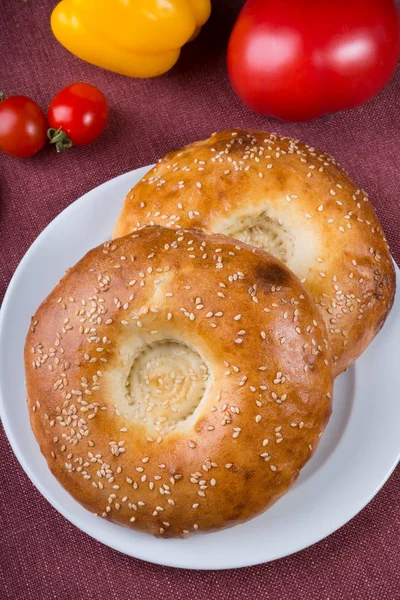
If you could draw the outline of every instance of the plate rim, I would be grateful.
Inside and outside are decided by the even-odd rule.
[[[321,536],[317,528],[314,535],[310,535],[304,544],[304,539],[293,546],[290,552],[278,553],[274,559],[266,560],[261,557],[258,561],[239,555],[236,562],[231,560],[229,566],[222,564],[195,567],[186,557],[187,552],[183,551],[180,564],[175,560],[170,560],[166,551],[161,559],[159,556],[149,557],[147,552],[142,556],[139,547],[139,552],[135,552],[141,544],[132,544],[133,552],[128,552],[120,548],[114,540],[118,540],[118,536],[104,536],[102,528],[98,527],[96,532],[90,531],[89,525],[83,527],[78,517],[69,513],[52,493],[41,481],[41,477],[36,475],[27,462],[23,451],[18,440],[14,435],[7,411],[6,393],[3,389],[3,378],[0,376],[0,415],[8,441],[20,465],[30,480],[49,504],[71,523],[89,536],[103,544],[126,555],[154,564],[176,568],[182,568],[196,570],[224,570],[247,567],[274,561],[296,553],[321,541],[345,525],[367,506],[387,481],[395,469],[400,459],[400,443],[397,454],[390,468],[368,496],[358,503],[358,507],[345,516],[336,520],[332,526],[326,528]],[[49,230],[56,226],[59,220],[65,219],[65,213],[72,214],[82,206],[92,196],[117,182],[129,181],[133,177],[143,176],[153,165],[136,168],[106,181],[85,193],[60,212],[42,231],[31,244],[19,263],[8,285],[2,304],[0,312],[0,349],[4,347],[3,338],[4,324],[13,296],[14,289],[17,285],[24,270],[25,264],[29,262],[31,255],[42,242]],[[400,271],[394,260],[397,283],[400,283]],[[2,360],[0,360],[0,375],[2,371]],[[211,538],[213,534],[203,534]],[[118,523],[111,526],[121,527]]]

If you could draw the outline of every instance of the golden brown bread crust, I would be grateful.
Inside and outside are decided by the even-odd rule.
[[[336,375],[350,366],[366,348],[381,328],[393,304],[395,285],[394,268],[382,228],[367,197],[331,157],[319,151],[292,140],[263,132],[235,130],[215,134],[207,140],[194,143],[163,158],[128,194],[114,231],[113,237],[124,235],[144,225],[157,224],[169,227],[199,227],[214,232],[225,233],[258,246],[263,235],[262,247],[283,260],[298,275],[321,310],[327,326]]]
[[[240,523],[265,510],[286,492],[314,451],[330,415],[333,375],[324,322],[299,281],[284,265],[266,253],[225,236],[150,227],[90,251],[77,265],[71,268],[34,315],[24,350],[29,411],[32,427],[51,470],[64,487],[88,509],[111,520],[163,537],[184,536],[197,531],[209,531]],[[208,366],[208,386],[195,412],[167,430],[155,422],[149,410],[146,421],[136,418],[124,392],[134,369],[147,391],[153,385],[152,402],[159,386],[165,397],[160,367],[147,367],[145,385],[142,372],[137,370],[133,349],[138,343],[146,353],[167,339],[194,349]],[[165,414],[171,419],[175,413],[163,407]],[[173,377],[166,369],[162,377]],[[140,401],[149,402],[143,394]]]

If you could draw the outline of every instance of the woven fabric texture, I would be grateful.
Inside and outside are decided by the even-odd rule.
[[[360,109],[325,117],[306,124],[288,124],[254,115],[233,95],[225,69],[225,47],[235,18],[243,2],[236,0],[214,0],[212,17],[197,40],[186,47],[177,66],[169,74],[152,80],[133,80],[87,65],[63,49],[52,36],[48,19],[56,0],[0,0],[0,87],[7,95],[26,94],[46,108],[53,95],[70,82],[85,81],[98,86],[108,98],[111,118],[102,138],[91,146],[57,155],[54,148],[47,148],[32,159],[23,161],[0,155],[0,301],[18,263],[36,237],[56,215],[84,193],[114,176],[153,162],[168,151],[221,130],[239,126],[263,129],[294,137],[332,154],[367,191],[380,217],[396,260],[400,262],[400,69],[385,90]],[[121,555],[84,535],[56,512],[36,490],[21,469],[1,429],[0,436],[0,597],[9,600],[154,600],[221,599],[240,600],[395,600],[400,598],[399,550],[400,538],[400,469],[396,470],[382,490],[362,512],[339,531],[305,551],[267,565],[225,572],[196,572],[159,567]]]

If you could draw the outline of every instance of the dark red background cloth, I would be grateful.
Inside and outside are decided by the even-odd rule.
[[[68,205],[90,189],[115,176],[155,161],[168,151],[210,135],[213,131],[238,126],[265,129],[298,138],[334,155],[369,193],[383,224],[395,258],[400,261],[400,70],[380,95],[361,108],[303,124],[287,124],[253,115],[232,93],[226,74],[224,54],[229,33],[242,2],[235,0],[213,0],[213,16],[196,41],[185,48],[179,64],[169,74],[153,80],[133,80],[87,65],[67,52],[52,37],[48,19],[56,0],[0,0],[0,87],[7,95],[27,94],[45,109],[55,92],[73,81],[85,81],[97,85],[107,96],[111,110],[109,123],[103,137],[90,147],[59,154],[49,147],[32,159],[22,161],[0,155],[0,300],[20,259],[43,228]],[[400,534],[400,470],[396,471],[374,500],[352,521],[330,537],[303,552],[266,565],[226,572],[195,572],[160,567],[127,557],[89,538],[60,516],[32,485],[17,462],[2,431],[0,437],[0,598],[15,600],[123,600],[252,599],[309,600],[395,600],[400,598],[399,552]]]

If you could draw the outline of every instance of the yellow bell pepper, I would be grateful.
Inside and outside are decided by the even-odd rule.
[[[208,20],[211,10],[211,0],[62,0],[55,8],[51,16],[51,25],[54,35],[61,44],[78,57],[90,63],[127,76],[140,78],[157,76],[169,70],[179,58],[181,47],[196,36],[201,27]]]

